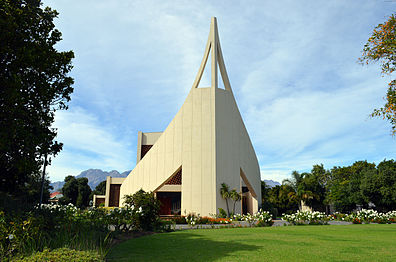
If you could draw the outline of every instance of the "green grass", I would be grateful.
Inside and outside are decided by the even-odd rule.
[[[206,229],[178,231],[169,233],[157,234],[129,240],[112,248],[107,258],[111,261],[396,261],[396,224],[386,225],[370,225],[322,226],[296,226],[261,228]]]

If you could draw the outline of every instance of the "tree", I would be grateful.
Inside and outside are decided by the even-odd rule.
[[[264,182],[266,181],[261,181],[262,202],[262,207],[261,205],[262,210],[267,211],[268,211],[276,218],[278,215],[278,210],[270,200],[270,197],[271,187]]]
[[[382,24],[379,24],[374,30],[364,47],[362,56],[359,60],[360,62],[368,64],[370,62],[380,62],[381,64],[382,73],[390,75],[396,70],[396,18],[395,14],[392,14],[387,21]],[[375,109],[371,116],[381,116],[389,121],[391,125],[393,135],[396,135],[396,79],[392,79],[388,85],[385,106],[379,109]]]
[[[298,203],[295,198],[291,197],[290,196],[295,193],[294,189],[289,185],[288,184],[284,184],[280,186],[278,185],[276,186],[271,188],[268,195],[269,197],[269,202],[274,206],[272,207],[276,208],[276,212],[274,213],[280,214],[293,212],[298,209]]]
[[[72,90],[73,79],[67,75],[72,68],[71,61],[74,56],[72,51],[60,52],[55,49],[55,44],[61,40],[61,34],[55,27],[53,20],[59,13],[47,7],[42,9],[40,0],[2,0],[0,4],[0,118],[0,178],[0,191],[13,195],[25,194],[26,187],[34,174],[38,174],[46,156],[54,156],[62,149],[62,144],[54,140],[58,132],[50,126],[54,121],[54,111],[66,109]]]
[[[95,187],[94,193],[95,191],[95,194],[100,195],[105,195],[106,191],[106,183],[107,181],[105,180],[101,182]]]
[[[76,179],[74,176],[68,176],[64,179],[65,183],[62,188],[62,192],[63,196],[59,201],[63,204],[71,203],[76,206],[80,208],[87,207],[89,204],[91,192],[91,190],[88,184],[88,179],[84,177]]]
[[[351,212],[359,205],[364,207],[368,207],[368,199],[361,189],[363,179],[376,172],[375,164],[364,161],[357,161],[350,166],[344,167],[334,167],[331,171],[331,176],[332,178],[326,186],[327,190],[326,195],[326,202],[334,206],[334,210],[342,212]]]
[[[225,199],[226,203],[227,211],[228,218],[230,215],[229,207],[228,203],[228,199],[231,197],[229,187],[227,184],[223,183],[221,184],[220,193],[222,198]]]
[[[233,201],[233,210],[232,214],[235,214],[235,208],[236,202],[240,201],[242,198],[241,193],[237,192],[236,189],[234,189],[230,191],[230,197]]]
[[[381,211],[388,211],[396,209],[396,162],[393,160],[385,160],[378,164],[377,169],[366,170],[364,177],[361,184],[361,191],[367,202],[371,202],[375,204],[376,208]]]
[[[295,192],[297,192],[299,184],[302,182],[303,178],[303,174],[301,174],[296,171],[292,171],[292,175],[291,173],[292,178],[291,179],[287,179],[283,180],[282,184],[288,185],[293,188]]]

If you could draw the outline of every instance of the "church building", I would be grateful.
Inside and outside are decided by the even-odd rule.
[[[235,189],[242,194],[242,200],[236,204],[236,213],[255,213],[261,205],[261,182],[259,164],[252,144],[238,108],[228,77],[219,40],[216,18],[212,18],[209,35],[204,54],[203,59],[192,87],[183,105],[168,126],[163,132],[149,133],[138,132],[137,157],[137,162],[135,167],[126,178],[107,178],[106,196],[95,196],[97,201],[104,201],[105,206],[122,206],[123,196],[134,193],[141,189],[154,192],[161,203],[161,215],[183,214],[192,212],[205,216],[218,213],[219,208],[226,210],[226,201],[221,197],[220,190],[222,183],[227,184],[231,189]],[[206,66],[211,73],[211,87],[198,87]],[[219,81],[223,81],[224,89],[219,88]]]

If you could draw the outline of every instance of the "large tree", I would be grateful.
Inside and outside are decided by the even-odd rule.
[[[364,47],[362,56],[359,60],[364,63],[368,64],[370,62],[380,62],[381,64],[382,73],[392,76],[392,74],[396,69],[396,15],[392,14],[384,24],[379,24],[374,30]],[[380,116],[387,120],[391,123],[392,133],[394,136],[396,133],[396,79],[391,79],[388,88],[385,100],[386,102],[383,108],[375,109],[371,116]]]
[[[59,14],[48,7],[42,8],[41,0],[0,0],[0,176],[0,191],[13,195],[23,194],[32,176],[38,173],[43,164],[45,156],[54,156],[62,149],[62,144],[54,140],[58,132],[51,126],[54,121],[54,112],[58,110],[67,109],[67,103],[73,90],[72,86],[73,80],[68,74],[72,68],[71,61],[74,56],[73,51],[61,52],[56,50],[55,46],[61,39],[61,34],[55,27],[53,20]]]
[[[378,164],[377,169],[367,170],[363,178],[360,186],[362,195],[363,195],[367,202],[371,202],[375,204],[377,210],[384,211],[396,210],[396,162],[393,160],[385,160]]]
[[[374,163],[370,163],[366,161],[357,161],[350,166],[342,167],[334,167],[331,171],[331,176],[332,178],[327,185],[326,202],[332,205],[336,211],[343,212],[350,212],[356,209],[357,205],[362,206],[367,208],[369,201],[361,189],[362,181],[365,177],[371,177],[371,174],[376,173],[376,167]]]
[[[89,205],[91,193],[91,189],[88,184],[88,178],[83,177],[81,178],[77,178],[77,179],[73,176],[68,176],[64,179],[65,183],[62,188],[62,192],[63,196],[59,201],[63,204],[73,203],[71,204],[75,205],[80,208],[86,207]]]

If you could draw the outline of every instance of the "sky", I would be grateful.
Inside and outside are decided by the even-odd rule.
[[[63,149],[52,161],[48,170],[50,181],[61,181],[68,175],[74,175],[91,168],[124,171],[133,169],[136,163],[137,133],[163,131],[177,113],[191,88],[202,59],[209,31],[211,16],[217,17],[219,35],[226,67],[235,98],[258,157],[262,179],[271,179],[280,182],[290,176],[291,171],[309,172],[314,164],[322,164],[328,169],[337,166],[347,166],[358,160],[365,160],[379,164],[383,159],[396,159],[396,137],[391,136],[390,124],[383,120],[370,118],[370,113],[384,104],[384,98],[390,77],[381,75],[380,64],[360,65],[358,61],[363,47],[376,25],[385,21],[396,9],[396,1],[378,0],[340,1],[169,1],[89,0],[81,1],[59,0],[44,0],[44,6],[50,6],[60,13],[54,24],[62,32],[63,40],[56,45],[59,51],[73,50],[75,55],[71,76],[75,79],[74,90],[68,110],[56,112],[54,127],[58,128],[57,140],[64,144]],[[201,81],[201,85],[209,86],[209,76]]]

